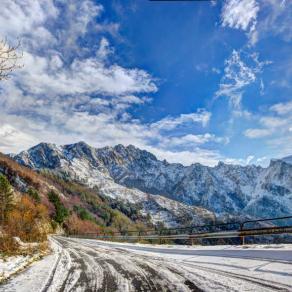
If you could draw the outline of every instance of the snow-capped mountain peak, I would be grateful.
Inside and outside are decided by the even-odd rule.
[[[216,167],[205,166],[198,163],[188,166],[158,160],[153,154],[132,145],[124,146],[120,144],[113,147],[94,148],[83,142],[58,147],[53,144],[42,143],[16,155],[14,159],[27,166],[37,169],[47,168],[55,171],[69,174],[73,179],[78,179],[91,186],[98,186],[106,195],[131,201],[145,202],[149,199],[156,202],[170,199],[166,205],[181,204],[180,208],[184,209],[193,206],[209,209],[219,215],[231,214],[236,215],[242,214],[260,217],[280,216],[292,213],[292,164],[288,163],[290,157],[280,160],[272,160],[267,168],[253,165],[243,166],[226,164],[220,161]]]

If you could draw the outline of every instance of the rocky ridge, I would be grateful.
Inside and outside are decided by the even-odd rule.
[[[13,157],[18,162],[34,169],[49,169],[80,181],[92,187],[97,186],[105,195],[115,198],[143,204],[143,212],[148,213],[156,220],[176,223],[175,217],[186,216],[195,216],[194,222],[200,222],[199,218],[210,218],[211,214],[208,210],[214,212],[217,216],[238,215],[257,217],[269,217],[287,215],[292,213],[292,166],[287,159],[279,160],[272,160],[267,168],[253,165],[244,166],[224,164],[220,161],[216,167],[210,167],[195,163],[190,166],[158,160],[154,155],[144,150],[140,150],[132,145],[127,146],[119,145],[113,147],[95,148],[90,146],[83,142],[61,146],[52,144],[42,143]]]

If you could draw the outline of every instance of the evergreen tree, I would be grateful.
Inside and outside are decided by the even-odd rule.
[[[41,203],[41,199],[38,192],[34,189],[33,188],[29,188],[27,191],[27,194],[33,199],[35,203]]]
[[[59,197],[54,191],[50,191],[48,194],[49,201],[54,204],[55,209],[55,213],[54,220],[60,224],[62,224],[67,217],[69,216],[69,212],[67,208],[64,206]]]
[[[12,210],[13,206],[13,190],[8,180],[4,175],[0,174],[0,218],[2,226],[6,222],[8,213]]]

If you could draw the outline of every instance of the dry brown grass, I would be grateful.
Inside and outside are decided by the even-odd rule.
[[[19,246],[13,238],[9,236],[5,235],[0,237],[0,254],[3,256],[10,255],[14,254],[13,255],[17,254],[20,250]]]

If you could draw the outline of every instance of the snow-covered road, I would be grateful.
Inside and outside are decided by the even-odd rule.
[[[231,246],[200,247],[156,246],[146,245],[113,243],[87,239],[79,239],[60,237],[54,237],[53,242],[55,253],[32,265],[27,271],[20,274],[0,287],[0,291],[10,292],[35,291],[45,292],[70,291],[181,291],[292,291],[292,245],[274,246],[255,246],[246,248]]]

